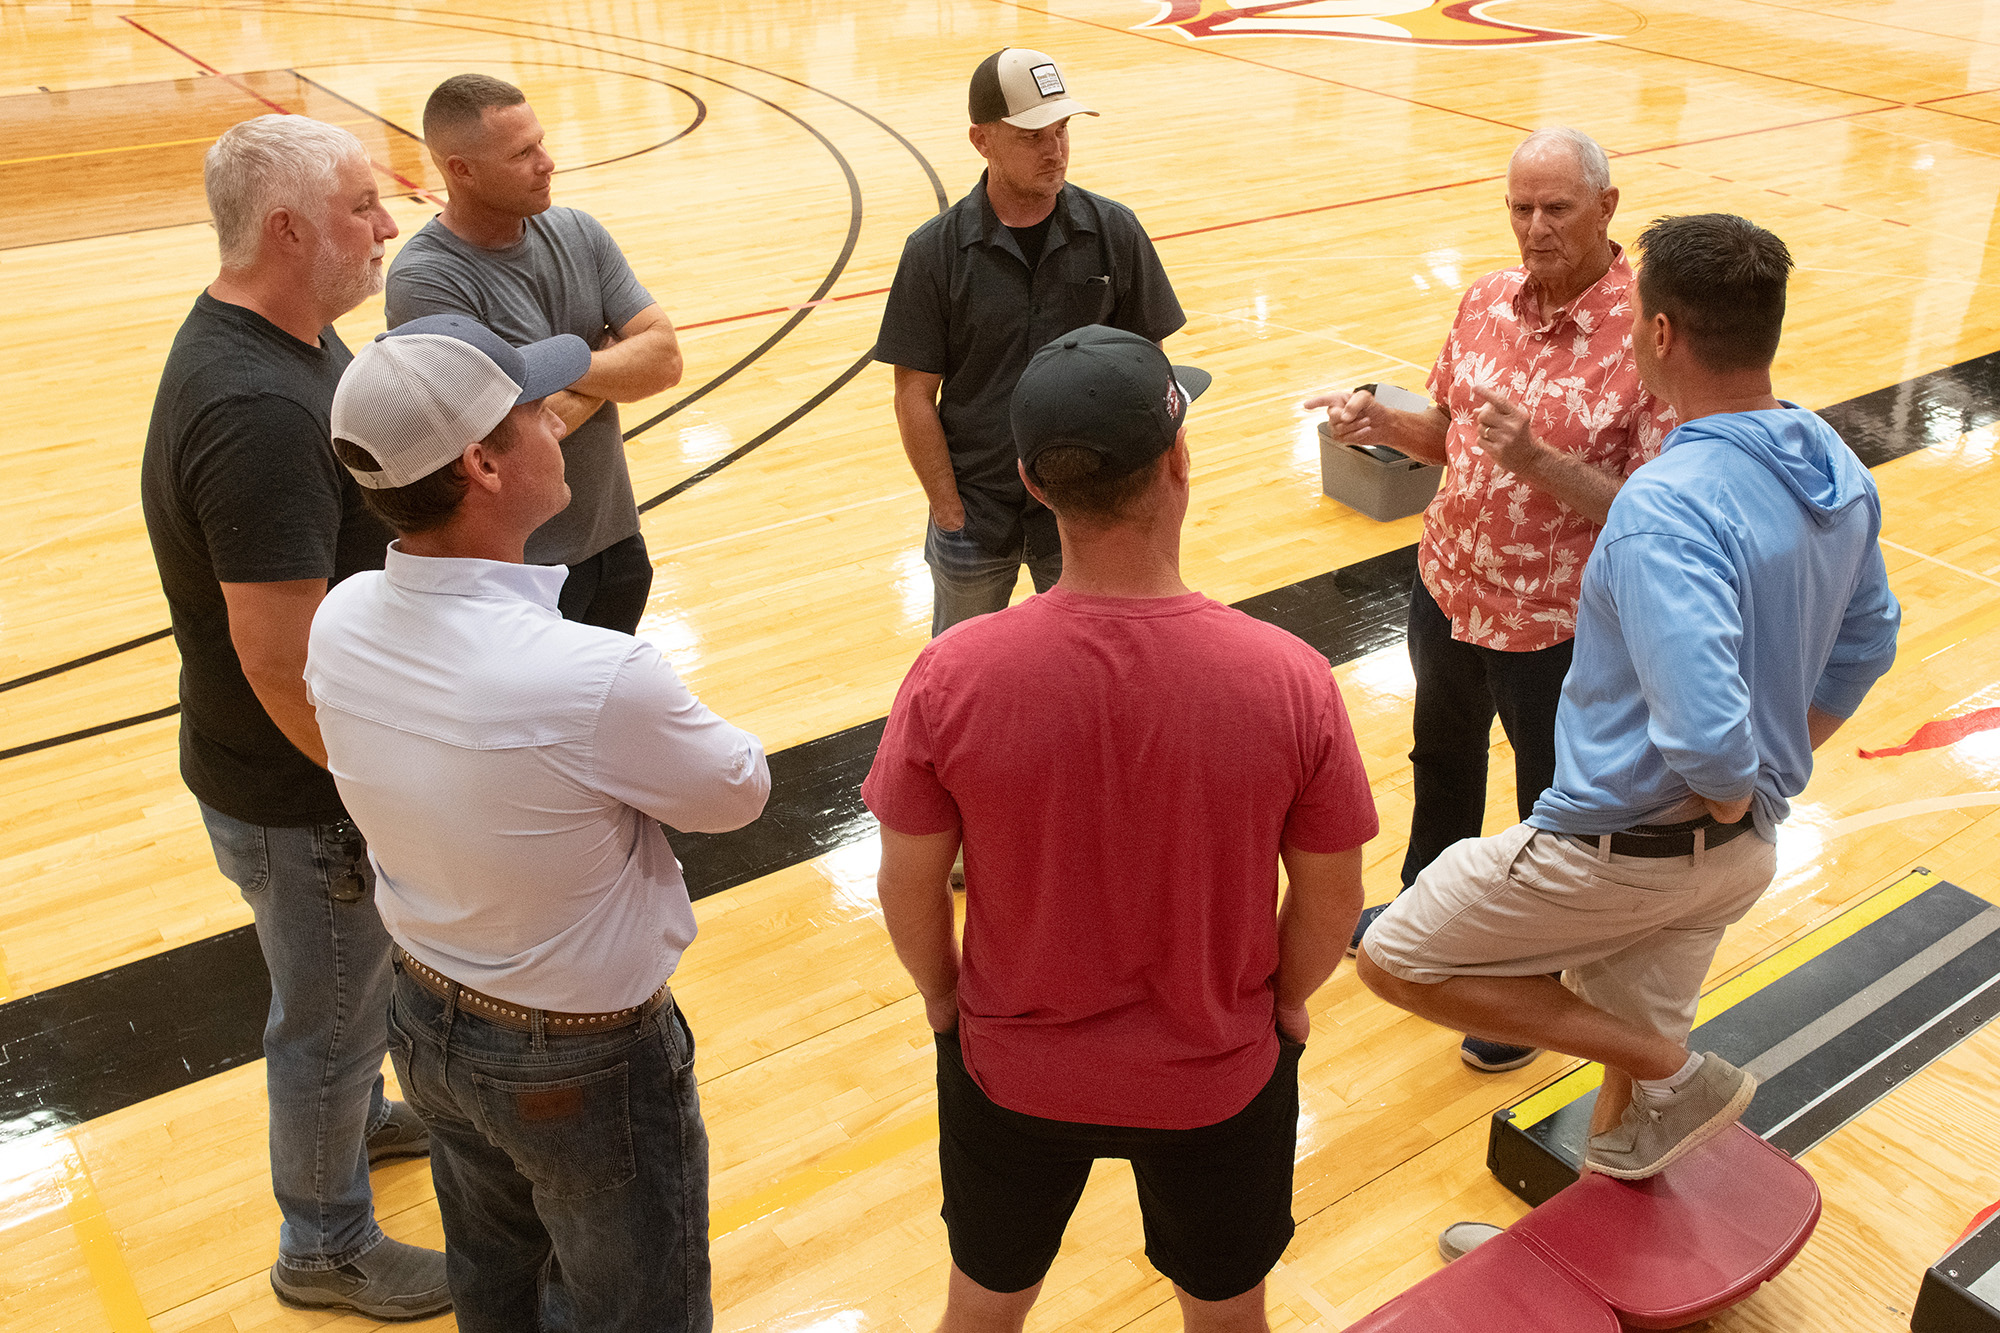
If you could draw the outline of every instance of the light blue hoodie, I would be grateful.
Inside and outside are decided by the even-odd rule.
[[[1583,575],[1574,652],[1556,719],[1556,782],[1540,796],[1528,823],[1549,830],[1596,835],[1662,820],[1693,791],[1725,803],[1752,793],[1755,830],[1769,841],[1812,771],[1806,707],[1847,718],[1893,660],[1901,610],[1889,590],[1879,546],[1880,505],[1871,477],[1836,433],[1815,414],[1786,403],[1784,409],[1700,417],[1671,431],[1659,458],[1639,469],[1620,490]]]

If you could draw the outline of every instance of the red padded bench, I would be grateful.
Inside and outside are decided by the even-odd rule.
[[[1350,1327],[1349,1333],[1613,1333],[1621,1328],[1670,1329],[1703,1320],[1742,1300],[1788,1265],[1810,1235],[1820,1215],[1820,1193],[1808,1172],[1739,1124],[1652,1179],[1627,1183],[1591,1173],[1559,1193],[1500,1235],[1481,1245]]]

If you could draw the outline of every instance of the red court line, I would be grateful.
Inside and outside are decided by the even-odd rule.
[[[1769,0],[1749,0],[1764,7],[1788,12],[1806,14],[1823,20],[1830,19],[1934,38],[1942,41],[1986,45],[1996,44],[1982,39],[1965,37],[1907,26],[1797,6],[1773,3]]]
[[[235,77],[225,73],[143,25],[129,15],[118,15],[121,20],[157,42],[180,55],[211,75],[221,78],[278,114],[298,114],[259,93]],[[374,170],[404,186],[408,190],[442,207],[444,203],[419,184],[409,180],[391,168],[370,158],[369,163]],[[386,118],[375,116],[386,124]],[[366,112],[368,108],[356,107]]]
[[[1150,237],[1155,243],[1392,200],[1505,180],[1505,172],[1456,181],[1229,221]],[[1899,109],[1909,104],[1895,104],[1731,133],[1609,154],[1620,160],[1756,134],[1769,133]],[[685,330],[788,313],[804,307],[788,305],[676,326]],[[886,293],[887,287],[833,296],[815,304],[856,299]]]
[[[794,312],[801,309],[813,308],[834,302],[852,300],[887,293],[891,288],[884,287],[838,295],[793,305],[782,306],[730,316],[677,325],[678,329],[687,330]]]
[[[1230,229],[1275,220],[1280,220],[1389,200],[1414,196],[1505,179],[1505,173],[1412,189],[1232,221],[1151,237],[1156,242]]]
[[[1050,14],[1046,9],[1017,0],[992,0],[1045,18],[1056,18],[1185,50],[1202,53],[1324,83],[1333,86],[1485,123],[1525,134],[1528,127],[1346,82],[1325,76],[1253,59],[1206,45],[1067,15]]]
[[[1843,96],[1863,98],[1901,107],[1911,105],[1897,99],[1859,92],[1758,70],[1671,52],[1663,52],[1619,40],[1606,44],[1615,45],[1622,49],[1658,58],[1692,63],[1749,77],[1773,80]]]
[[[1968,97],[1988,95],[2000,89],[1977,89],[1956,94],[1952,94],[1930,99],[1925,99],[1912,104],[1921,107],[1934,107],[1937,103],[1955,100]]]
[[[1992,126],[1998,123],[1993,118],[1955,111],[1936,106],[1923,104],[1915,104],[1912,109],[1919,109],[1935,114],[1941,114],[1952,118],[1968,120],[1974,123]]]
[[[1783,132],[1787,130],[1908,108],[1912,104],[1894,103],[1889,105],[1812,118],[1796,122],[1750,129],[1609,154],[1613,158],[1625,158],[1673,150],[1683,147],[1701,145],[1760,134]],[[1715,177],[1724,181],[1730,178]]]

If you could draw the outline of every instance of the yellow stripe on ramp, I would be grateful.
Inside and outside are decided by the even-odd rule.
[[[1900,907],[1940,881],[1938,875],[1919,868],[1897,882],[1874,893],[1796,941],[1706,993],[1699,1002],[1694,1025],[1704,1023]],[[1601,1064],[1586,1064],[1513,1106],[1513,1127],[1523,1131],[1600,1085],[1603,1073]]]

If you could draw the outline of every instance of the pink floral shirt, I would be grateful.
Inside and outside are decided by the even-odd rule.
[[[1671,407],[1652,398],[1640,382],[1631,347],[1635,277],[1620,247],[1613,245],[1613,264],[1604,277],[1568,304],[1544,315],[1521,267],[1490,273],[1470,286],[1428,382],[1431,396],[1451,417],[1446,444],[1448,471],[1440,491],[1426,511],[1419,557],[1420,577],[1452,624],[1454,639],[1498,650],[1529,651],[1555,646],[1573,636],[1581,574],[1600,526],[1491,461],[1478,443],[1474,383],[1493,388],[1530,413],[1536,439],[1624,477],[1655,456],[1674,421]]]

